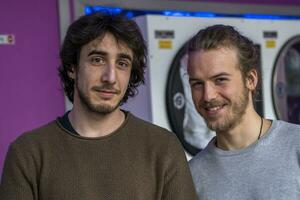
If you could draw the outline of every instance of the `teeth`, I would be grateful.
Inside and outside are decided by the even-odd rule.
[[[220,107],[222,106],[219,106],[215,107],[207,108],[208,111],[216,111],[222,108]]]

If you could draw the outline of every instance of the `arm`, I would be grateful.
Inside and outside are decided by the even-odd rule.
[[[162,199],[165,200],[195,200],[197,199],[195,190],[194,186],[185,155],[182,147],[175,136],[170,141],[168,147],[168,151],[166,159],[168,160],[168,164],[165,175],[164,180],[164,185]]]
[[[36,182],[34,177],[34,163],[30,161],[32,161],[32,156],[23,154],[17,150],[17,148],[12,144],[9,149],[6,158],[4,166],[3,171],[0,187],[0,200],[37,200],[37,195],[36,197],[37,191]]]

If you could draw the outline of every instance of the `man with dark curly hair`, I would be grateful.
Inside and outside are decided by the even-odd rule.
[[[144,40],[135,22],[119,15],[98,13],[81,17],[69,27],[60,54],[62,64],[59,69],[59,73],[64,90],[69,99],[73,104],[72,110],[56,120],[44,126],[31,131],[22,135],[11,145],[7,155],[0,188],[0,200],[97,200],[101,199],[110,200],[195,200],[196,196],[192,180],[183,150],[175,135],[162,128],[151,124],[136,117],[128,111],[120,109],[120,105],[136,94],[138,86],[144,82],[144,72],[146,65],[146,48]]]

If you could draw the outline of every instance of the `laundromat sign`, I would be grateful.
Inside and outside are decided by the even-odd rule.
[[[14,45],[15,43],[15,39],[14,35],[10,34],[0,34],[0,45]]]

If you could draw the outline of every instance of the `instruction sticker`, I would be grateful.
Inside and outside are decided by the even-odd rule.
[[[276,46],[276,41],[274,40],[266,40],[265,42],[266,48],[275,48]]]
[[[10,34],[5,34],[7,35],[1,34],[0,35],[0,45],[11,45],[15,44],[15,39],[14,35]]]
[[[159,40],[158,43],[159,48],[162,49],[172,49],[172,40]]]

